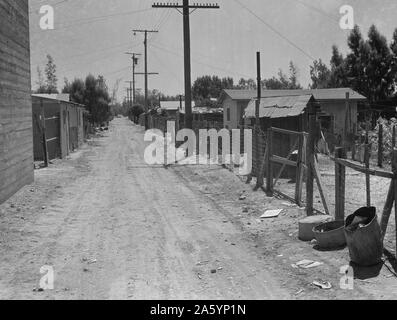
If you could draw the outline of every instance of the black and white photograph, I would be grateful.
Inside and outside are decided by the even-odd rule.
[[[397,0],[176,0],[165,2],[155,0],[0,0],[0,300],[145,301],[142,319],[218,317],[243,319],[254,312],[248,302],[285,301],[395,300],[397,296]]]

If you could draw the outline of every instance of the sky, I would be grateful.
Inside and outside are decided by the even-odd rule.
[[[190,15],[191,37],[192,81],[203,75],[231,76],[237,83],[240,78],[256,78],[256,52],[261,51],[261,74],[264,79],[276,75],[280,68],[287,73],[289,61],[293,61],[299,69],[298,79],[305,88],[310,84],[310,66],[315,58],[329,63],[332,45],[337,45],[343,54],[347,52],[347,37],[350,30],[342,30],[339,25],[341,5],[353,6],[355,23],[359,25],[365,37],[371,24],[375,24],[383,35],[390,41],[397,26],[397,0],[219,0],[220,10],[199,9]],[[90,73],[104,76],[111,91],[119,81],[117,98],[121,101],[126,95],[127,82],[132,79],[132,60],[125,52],[144,53],[143,34],[133,34],[132,29],[154,29],[160,32],[149,35],[148,48],[148,71],[160,73],[149,77],[149,89],[156,89],[168,95],[184,94],[183,45],[183,16],[174,9],[156,9],[151,7],[154,1],[144,0],[29,0],[30,10],[31,58],[32,84],[35,89],[37,78],[37,67],[44,69],[47,54],[52,55],[57,66],[58,85],[61,90],[65,78],[72,80],[77,77],[83,78]],[[42,30],[39,25],[41,16],[39,11],[42,5],[53,5],[55,26],[54,30]],[[137,75],[137,88],[144,89],[144,77]],[[136,72],[144,72],[143,59],[140,59]]]

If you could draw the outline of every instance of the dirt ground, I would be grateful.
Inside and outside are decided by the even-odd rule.
[[[146,145],[143,141],[143,128],[134,125],[126,119],[115,119],[108,133],[95,137],[69,159],[53,163],[49,168],[35,171],[35,184],[26,187],[0,207],[0,299],[328,299],[394,299],[397,293],[397,280],[385,266],[377,277],[355,281],[355,290],[341,290],[339,284],[341,267],[350,263],[347,249],[329,252],[314,250],[313,244],[301,242],[297,238],[299,219],[305,216],[305,211],[281,199],[269,198],[261,191],[256,192],[239,177],[220,166],[179,166],[175,167],[149,166],[144,163],[143,154]],[[35,292],[41,278],[40,269],[45,264],[55,269],[55,289],[43,292]],[[305,258],[325,263],[314,269],[307,270],[292,268],[293,264]],[[265,209],[285,209],[277,219],[259,220]],[[331,281],[332,289],[323,290],[310,285],[315,280]],[[246,200],[238,200],[244,191]],[[386,193],[387,189],[377,191],[373,192]]]

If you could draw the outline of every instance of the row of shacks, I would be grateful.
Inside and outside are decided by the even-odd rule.
[[[34,182],[34,160],[50,160],[56,158],[63,158],[80,146],[84,139],[84,132],[87,127],[84,120],[85,115],[84,106],[69,102],[68,96],[40,95],[31,95],[31,79],[29,25],[29,10],[28,1],[22,0],[0,0],[0,45],[1,49],[0,62],[0,204],[24,186]]]
[[[331,150],[345,139],[353,140],[360,128],[359,114],[368,109],[367,99],[350,88],[339,88],[335,89],[299,90],[266,90],[262,91],[259,108],[260,129],[265,132],[271,127],[306,133],[308,129],[308,112],[310,105],[316,105],[316,116],[319,136],[323,138],[318,140],[318,149]],[[236,129],[244,127],[252,127],[256,121],[257,90],[224,90],[221,98],[224,114],[224,127],[230,129]],[[288,141],[280,141],[280,145],[289,145]]]
[[[46,161],[58,158],[64,158],[77,149],[83,144],[87,130],[86,112],[84,106],[79,104],[75,103],[69,101],[69,95],[59,95],[33,94],[32,99],[33,138],[34,148],[34,161]]]

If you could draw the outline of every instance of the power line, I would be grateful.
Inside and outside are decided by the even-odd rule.
[[[107,15],[97,16],[98,17],[85,18],[73,20],[66,21],[66,23],[71,23],[69,24],[61,24],[54,29],[52,30],[45,30],[45,32],[53,32],[83,25],[88,25],[93,23],[105,21],[109,18],[135,14],[141,13],[153,10],[152,8],[148,8],[146,9],[138,10],[134,10],[126,12],[121,12]],[[42,29],[37,31],[33,32],[30,33],[32,34],[43,33]]]
[[[276,34],[302,53],[312,61],[316,59],[313,57],[303,49],[296,44],[288,38],[285,36],[275,28],[268,23],[262,18],[259,16],[253,11],[243,4],[238,0],[233,0],[236,2],[244,9],[249,12],[249,13],[255,17],[272,31]]]
[[[311,10],[321,14],[322,15],[328,18],[334,22],[340,23],[337,17],[336,16],[332,16],[324,11],[318,8],[300,0],[292,0],[299,3],[309,9],[311,9]]]
[[[238,75],[243,77],[252,78],[249,75],[226,69],[213,65],[203,62],[194,58],[192,58],[192,61],[198,64],[208,67],[212,69],[216,69],[220,71],[226,72],[230,74]],[[150,44],[150,46],[159,50],[162,50],[177,56],[182,57],[183,57],[183,55],[177,52],[173,51],[169,49],[158,45]]]

